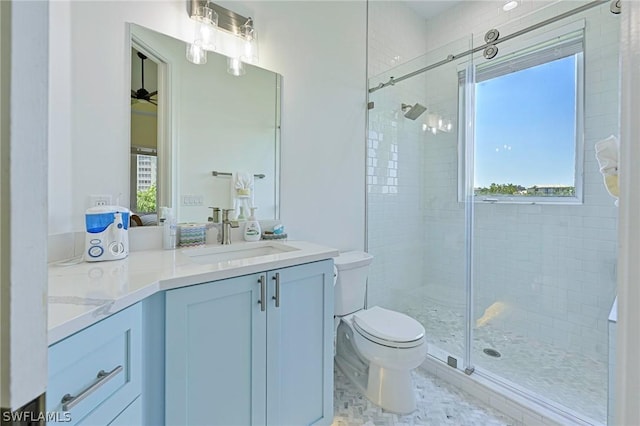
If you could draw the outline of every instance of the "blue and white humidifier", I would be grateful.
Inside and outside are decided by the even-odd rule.
[[[119,206],[98,206],[87,209],[85,215],[86,231],[84,259],[89,262],[123,259],[127,257],[129,252],[128,232],[130,212],[127,208]]]

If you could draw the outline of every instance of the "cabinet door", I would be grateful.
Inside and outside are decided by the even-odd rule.
[[[266,312],[261,310],[260,300],[261,292],[260,275],[256,274],[172,290],[166,293],[166,425],[265,425],[265,400]]]
[[[139,397],[133,402],[114,419],[108,426],[125,426],[142,425],[143,423],[142,404],[141,397]]]
[[[333,260],[327,260],[278,270],[268,273],[267,360],[267,424],[276,426],[301,425],[331,425],[333,415]],[[278,298],[280,306],[275,306]],[[279,281],[279,293],[276,285]]]

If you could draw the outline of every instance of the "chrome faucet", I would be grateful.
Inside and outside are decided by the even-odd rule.
[[[221,240],[221,244],[226,245],[231,244],[230,234],[231,232],[231,228],[239,228],[239,221],[229,220],[229,213],[235,211],[235,209],[224,209],[223,212],[222,225]]]

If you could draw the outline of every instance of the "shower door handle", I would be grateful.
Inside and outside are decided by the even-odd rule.
[[[275,280],[275,295],[271,298],[275,300],[275,306],[276,308],[280,306],[280,278],[279,273],[275,273],[275,276],[272,277],[273,280]]]

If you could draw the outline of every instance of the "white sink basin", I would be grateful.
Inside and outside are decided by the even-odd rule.
[[[263,241],[260,242],[244,243],[239,243],[228,245],[189,249],[183,250],[182,253],[189,257],[193,261],[200,264],[210,264],[235,260],[243,260],[294,251],[299,249],[283,243]]]

